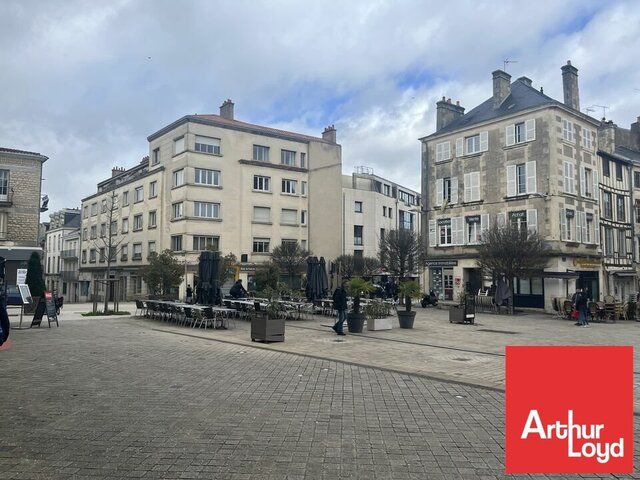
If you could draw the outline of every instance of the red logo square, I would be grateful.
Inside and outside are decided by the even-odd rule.
[[[506,473],[633,473],[633,346],[506,346]]]

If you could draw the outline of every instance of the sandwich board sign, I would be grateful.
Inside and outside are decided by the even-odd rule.
[[[17,269],[17,277],[16,284],[21,285],[26,284],[27,269]]]

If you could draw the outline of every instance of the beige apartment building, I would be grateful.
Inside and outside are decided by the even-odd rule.
[[[68,283],[77,281],[77,264],[71,273],[71,264],[78,260],[77,252],[79,241],[75,249],[69,249],[65,238],[69,235],[78,234],[80,227],[80,210],[65,208],[50,214],[49,228],[45,235],[45,250],[43,259],[46,289],[60,295],[65,296],[65,300],[70,300],[66,295]]]
[[[107,232],[106,217],[112,191],[119,198],[116,224],[112,227],[122,239],[122,247],[116,253],[114,276],[121,277],[127,297],[147,293],[138,269],[146,263],[149,252],[170,249],[185,266],[185,279],[179,291],[182,296],[187,284],[194,285],[199,253],[208,248],[216,248],[223,254],[234,253],[238,260],[238,276],[246,282],[259,264],[267,261],[273,248],[283,242],[296,241],[316,254],[330,260],[338,256],[342,250],[341,208],[342,174],[341,147],[336,142],[336,128],[327,127],[320,138],[242,122],[234,118],[234,104],[228,99],[221,107],[219,115],[187,115],[149,136],[149,155],[138,166],[128,170],[114,170],[112,177],[98,185],[98,193],[83,200],[82,270],[97,276],[104,275],[106,261],[100,251],[100,235]]]
[[[599,229],[599,158],[596,151],[598,121],[580,112],[577,69],[568,62],[562,69],[564,103],[547,96],[525,76],[511,82],[510,75],[500,70],[493,72],[493,96],[467,113],[459,104],[443,98],[437,105],[437,131],[422,139],[422,196],[425,203],[423,229],[428,239],[427,284],[444,299],[453,300],[463,289],[473,293],[490,286],[492,281],[477,267],[476,258],[481,232],[493,223],[513,222],[523,229],[536,230],[552,249],[552,258],[545,270],[529,278],[516,279],[514,293],[516,306],[552,309],[552,297],[563,297],[574,292],[576,284],[587,288],[593,298],[600,298],[602,281]]]

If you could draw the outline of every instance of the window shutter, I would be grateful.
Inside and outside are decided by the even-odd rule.
[[[587,227],[586,216],[586,212],[582,212],[581,218],[582,224],[582,242],[586,243],[587,241]]]
[[[507,197],[516,196],[517,192],[516,187],[516,165],[507,165],[506,171],[507,173]]]
[[[530,119],[525,122],[526,137],[526,141],[531,141],[535,140],[535,119]]]
[[[443,202],[444,192],[444,184],[443,179],[437,179],[436,182],[436,192],[435,205],[437,206],[441,206]]]
[[[436,226],[436,220],[429,220],[429,245],[431,246],[435,246],[437,245]]]
[[[510,146],[515,144],[515,125],[510,125],[506,127],[506,146]]]
[[[526,211],[527,219],[527,227],[530,232],[536,232],[538,231],[537,222],[537,210],[535,209],[529,209]]]
[[[453,244],[458,245],[464,245],[464,217],[455,217],[451,219],[452,223],[452,240]]]
[[[592,174],[593,178],[593,197],[596,202],[598,202],[600,197],[599,196],[599,172],[595,169],[594,169]]]
[[[638,257],[638,253],[639,245],[638,238],[639,237],[635,236],[633,238],[633,246],[634,244],[633,251],[633,260],[636,261],[637,261]]]
[[[582,232],[582,212],[577,211],[575,216],[576,230],[575,240],[576,242],[581,243],[583,239]]]
[[[480,151],[488,151],[488,131],[483,131],[481,132],[480,133]]]
[[[585,195],[586,181],[586,171],[584,166],[580,166],[580,193],[583,197],[587,196]]]
[[[575,179],[574,164],[569,161],[564,161],[564,192],[572,194],[575,193],[574,183]]]
[[[473,172],[469,175],[471,176],[472,184],[472,201],[480,201],[481,197],[480,190],[480,172]]]
[[[506,214],[505,212],[501,212],[497,214],[496,222],[498,227],[502,227],[506,225]]]
[[[537,193],[536,165],[536,161],[530,161],[526,163],[525,167],[526,175],[526,188],[528,194]]]
[[[599,245],[600,243],[600,229],[599,218],[597,214],[594,214],[594,220],[593,222],[594,226],[594,230],[595,244]]]
[[[489,226],[489,214],[482,214],[481,217],[481,222],[480,226],[481,234],[488,230]]]
[[[458,177],[452,177],[451,180],[451,203],[453,204],[457,204],[458,202]]]
[[[456,156],[458,157],[462,157],[464,154],[463,150],[464,148],[464,139],[462,138],[457,138],[456,141]]]
[[[470,202],[471,200],[471,174],[469,173],[465,173],[463,183],[464,181],[464,202]]]
[[[560,218],[559,217],[560,223],[560,236],[561,240],[565,240],[567,236],[567,224],[566,213],[564,208],[561,208],[559,212]]]

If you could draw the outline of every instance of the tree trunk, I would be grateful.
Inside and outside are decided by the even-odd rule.
[[[410,312],[411,310],[412,305],[411,301],[411,297],[407,296],[405,298],[405,308],[407,312]]]

